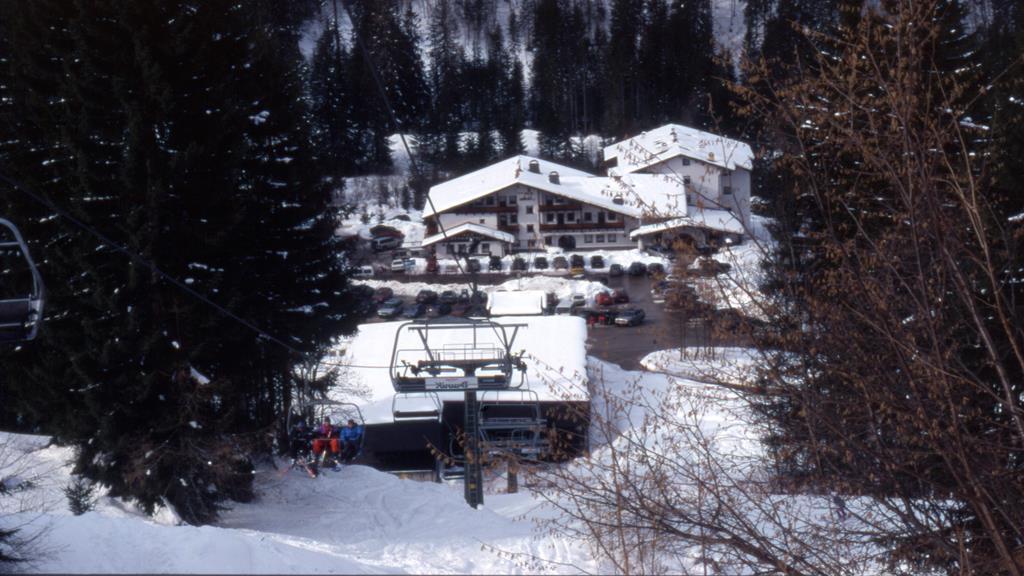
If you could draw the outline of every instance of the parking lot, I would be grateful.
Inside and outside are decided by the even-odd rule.
[[[736,334],[712,334],[703,321],[690,319],[683,313],[664,310],[664,305],[653,302],[651,296],[651,279],[644,276],[640,277],[624,276],[610,278],[605,275],[588,274],[587,279],[605,282],[610,290],[623,289],[630,295],[630,304],[617,307],[638,307],[645,311],[646,317],[639,326],[592,325],[588,333],[588,350],[591,355],[631,370],[639,369],[641,359],[652,351],[685,346],[732,346],[747,343],[745,338]],[[452,275],[418,275],[410,278],[399,273],[388,279],[398,281],[408,279],[416,282],[444,284],[463,283],[468,286],[469,277]],[[507,274],[481,274],[474,277],[480,286],[498,284],[509,279]],[[408,305],[415,301],[415,296],[395,296]],[[378,322],[386,320],[373,316],[367,322]]]

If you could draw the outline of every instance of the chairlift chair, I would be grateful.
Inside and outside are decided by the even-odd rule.
[[[503,390],[517,386],[513,375],[524,368],[520,355],[513,353],[512,349],[518,330],[526,324],[502,324],[486,319],[445,318],[423,321],[406,322],[398,327],[395,337],[390,368],[391,379],[396,393],[457,391],[478,389],[485,390]]]
[[[305,419],[312,429],[328,417],[335,426],[342,427],[350,420],[355,421],[362,431],[356,453],[354,457],[358,457],[362,452],[366,436],[365,420],[358,405],[350,402],[345,402],[326,399],[316,399],[297,403],[288,414],[286,426],[290,436],[295,425],[300,418]]]
[[[3,266],[0,270],[0,336],[0,343],[13,343],[29,341],[36,337],[42,318],[45,295],[44,285],[40,274],[29,252],[28,247],[16,226],[8,220],[0,218],[0,225],[6,232],[0,239],[0,257],[3,261]],[[22,278],[16,277],[27,272],[31,279],[31,286],[22,286]],[[15,264],[21,264],[20,269]]]

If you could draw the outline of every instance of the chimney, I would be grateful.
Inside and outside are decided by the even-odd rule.
[[[557,171],[551,171],[549,174],[549,182],[553,183],[554,184],[560,184],[559,175]]]
[[[529,165],[529,171],[535,173],[539,174],[540,173],[539,162],[536,160],[530,160]]]

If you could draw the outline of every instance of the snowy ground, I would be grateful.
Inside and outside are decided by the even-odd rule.
[[[140,513],[131,505],[100,495],[95,511],[77,517],[70,514],[61,489],[70,482],[70,449],[46,446],[40,437],[0,436],[0,478],[12,488],[30,479],[32,486],[0,496],[0,526],[20,525],[22,535],[40,534],[33,546],[33,563],[21,568],[36,572],[327,573],[592,573],[606,571],[592,556],[585,543],[550,534],[536,523],[551,519],[554,513],[526,490],[516,495],[504,494],[504,482],[496,472],[489,476],[485,508],[473,511],[464,504],[461,483],[439,484],[404,479],[362,466],[352,466],[311,479],[295,470],[283,475],[268,467],[257,470],[257,501],[234,505],[216,526],[195,527],[177,524],[166,508],[153,519]],[[630,388],[639,378],[650,391],[664,390],[671,380],[665,375],[646,372],[629,372],[591,358],[590,368],[611,391]],[[731,408],[707,421],[714,429],[737,425]],[[754,439],[742,433],[736,439],[749,450]],[[623,433],[629,433],[628,420],[623,420]]]

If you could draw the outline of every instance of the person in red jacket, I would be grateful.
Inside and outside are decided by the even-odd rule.
[[[322,424],[316,430],[313,442],[312,449],[315,460],[321,460],[326,458],[325,451],[329,451],[336,460],[340,450],[340,446],[338,434],[338,430],[332,425],[329,417],[325,417]]]

